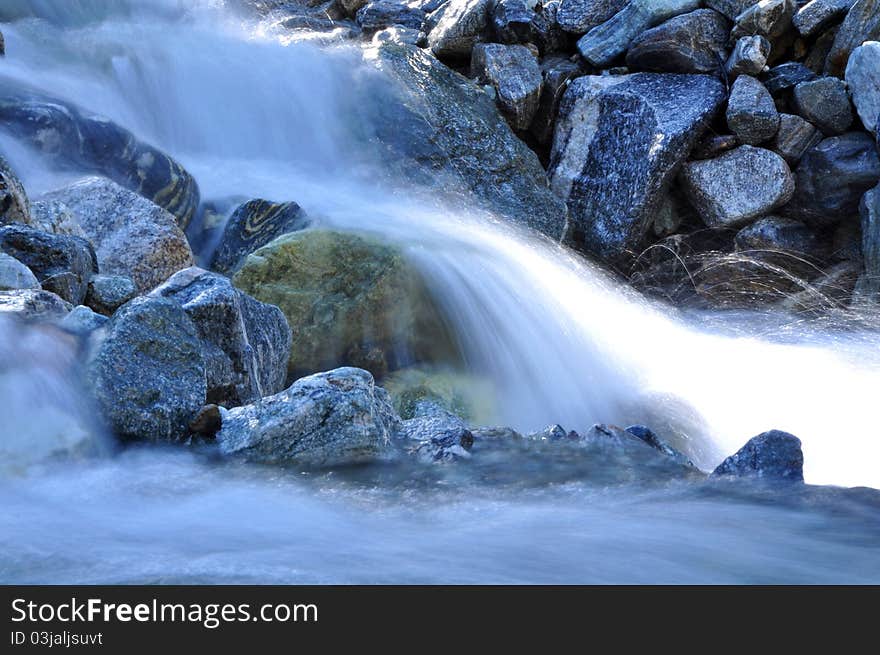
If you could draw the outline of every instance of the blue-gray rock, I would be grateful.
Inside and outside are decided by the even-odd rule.
[[[819,259],[826,253],[822,243],[814,230],[800,221],[778,216],[767,216],[756,221],[738,232],[735,238],[735,244],[737,251],[780,252],[789,253],[813,259]]]
[[[785,209],[785,214],[818,226],[833,226],[850,217],[857,215],[859,204],[863,194],[880,180],[880,159],[873,139],[867,134],[860,132],[851,132],[840,136],[826,138],[806,152],[795,171],[797,189],[791,202]]]
[[[709,9],[698,10],[677,16],[655,27],[644,32],[633,40],[629,47],[626,58],[627,66],[634,71],[643,71],[677,73],[713,73],[718,71],[727,57],[727,45],[730,27],[728,21],[719,13]]]
[[[216,438],[221,452],[227,455],[238,455],[252,461],[271,462],[290,462],[307,466],[336,466],[387,460],[395,456],[394,438],[401,428],[400,418],[395,414],[386,392],[375,384],[372,375],[362,369],[342,368],[300,379],[285,391],[243,407],[222,411],[222,427]]]
[[[508,44],[520,44],[535,42],[535,28],[533,22],[536,13],[534,9],[526,4],[526,0],[497,0],[491,10],[492,25],[495,38],[499,43]]]
[[[474,45],[484,39],[490,24],[490,16],[493,0],[449,0],[430,17],[434,25],[428,34],[427,44],[433,54],[440,58],[469,58]]]
[[[567,32],[577,35],[582,35],[609,20],[627,4],[628,0],[562,0],[557,13],[557,19],[561,28]]]
[[[733,20],[745,11],[759,2],[759,0],[705,0],[703,4],[707,7],[715,10],[731,20]]]
[[[49,233],[87,238],[86,234],[71,210],[63,203],[59,201],[38,199],[31,203],[31,226]]]
[[[779,128],[770,146],[772,150],[782,156],[790,166],[796,165],[807,150],[820,142],[823,137],[821,132],[809,122],[797,115],[784,113],[779,115]]]
[[[425,18],[425,13],[422,9],[387,0],[376,0],[367,4],[357,11],[356,20],[359,26],[366,32],[374,32],[395,25],[419,30]]]
[[[853,50],[846,68],[846,82],[854,104],[864,127],[870,132],[875,133],[880,115],[880,41],[869,41]]]
[[[29,199],[21,182],[6,159],[0,156],[0,223],[31,223]]]
[[[735,80],[737,76],[743,74],[755,76],[764,71],[771,51],[771,44],[765,37],[758,35],[740,37],[737,41],[725,65],[725,71],[728,79]]]
[[[739,75],[733,84],[728,102],[726,114],[727,124],[743,144],[756,145],[771,139],[779,130],[780,117],[772,97],[763,85],[755,78],[748,75]]]
[[[843,76],[848,61],[852,52],[866,41],[873,41],[880,40],[880,0],[857,0],[850,9],[837,32],[832,46],[825,61],[824,74],[839,77]]]
[[[72,306],[54,293],[42,290],[22,289],[23,290],[0,291],[0,315],[28,321],[60,321],[71,311]]]
[[[558,22],[558,12],[560,4],[559,0],[552,0],[543,4],[539,3],[535,6],[535,15],[532,22],[532,26],[534,34],[534,42],[543,56],[567,53],[570,49],[570,35],[562,29]]]
[[[110,316],[120,307],[137,296],[137,289],[133,281],[125,276],[100,274],[93,277],[89,283],[85,303],[89,308],[102,315]]]
[[[243,405],[283,390],[291,348],[291,330],[282,312],[278,307],[260,302],[233,287],[229,278],[194,267],[179,271],[149,295],[173,300],[181,306],[195,325],[201,340],[207,376],[207,403],[229,407]]]
[[[862,242],[861,247],[864,264],[864,273],[858,283],[858,291],[864,298],[880,303],[880,185],[866,192],[860,204]]]
[[[93,332],[105,326],[108,322],[109,318],[95,312],[87,306],[81,305],[73,308],[59,323],[59,326],[72,333],[83,336],[88,336]]]
[[[634,425],[626,428],[626,432],[636,437],[673,460],[685,466],[694,467],[693,463],[683,454],[669,445],[648,427],[641,425]]]
[[[161,298],[141,297],[130,302],[117,311],[106,327],[107,334],[88,359],[88,378],[92,393],[103,418],[116,435],[123,440],[142,440],[156,442],[176,442],[185,438],[189,423],[205,404],[206,390],[205,363],[197,330],[183,309],[175,302]]]
[[[486,44],[476,44],[473,49],[471,64],[471,72],[480,82],[493,85],[496,91],[497,102],[514,130],[527,130],[538,108],[543,82],[542,75],[536,57],[526,46],[520,45]]]
[[[681,179],[684,191],[689,201],[708,227],[740,227],[759,217],[766,215],[790,201],[795,189],[794,178],[786,162],[774,152],[761,148],[744,145],[713,159],[689,162],[682,167]]]
[[[568,440],[577,440],[581,437],[575,432],[570,432],[558,424],[554,424],[547,427],[543,430],[529,434],[527,438],[539,441],[551,441],[549,442]]]
[[[258,199],[249,201],[239,206],[228,219],[211,264],[213,270],[231,276],[238,270],[248,255],[283,234],[300,230],[309,226],[310,220],[298,204],[291,202],[279,203]]]
[[[731,32],[731,39],[737,39],[743,36],[760,35],[773,40],[783,35],[789,29],[793,17],[797,9],[797,4],[795,0],[763,0],[753,4],[736,16],[734,26]]]
[[[800,439],[790,434],[775,429],[761,434],[751,439],[738,451],[723,461],[712,473],[712,477],[730,476],[737,477],[755,477],[767,480],[798,482],[803,482],[803,456]]]
[[[463,420],[440,405],[429,401],[422,401],[417,404],[412,418],[402,422],[398,436],[415,444],[405,448],[419,459],[428,463],[453,461],[470,457],[470,450],[474,441],[474,436]]]
[[[56,294],[66,301],[76,305],[81,304],[85,297],[90,279],[99,271],[95,254],[90,244],[86,240],[76,237],[46,233],[25,225],[11,224],[0,227],[0,251],[17,259],[30,269],[45,290]]]
[[[532,121],[530,132],[541,145],[549,145],[552,141],[560,102],[570,81],[585,74],[579,64],[563,57],[546,57],[541,63],[541,69],[543,80],[542,90],[537,110]]]
[[[401,27],[395,25],[378,31],[373,35],[372,42],[375,46],[379,46],[385,43],[389,43],[403,45],[418,45],[425,34],[415,29]]]
[[[817,74],[799,62],[788,62],[774,67],[760,78],[767,89],[775,96],[792,89],[800,83],[817,79]]]
[[[725,99],[726,92],[719,80],[708,76],[640,73],[626,76],[586,76],[573,80],[564,96],[560,107],[549,170],[552,185],[558,195],[566,200],[569,211],[570,239],[590,253],[608,261],[617,260],[638,249],[649,229],[666,190],[681,164]]]
[[[30,269],[24,264],[17,259],[5,253],[0,253],[0,291],[26,290],[24,289],[38,290],[42,289],[41,285]]]
[[[792,20],[794,26],[802,36],[808,37],[820,33],[835,22],[845,16],[856,0],[811,0],[798,10]]]
[[[799,83],[794,89],[792,98],[794,106],[798,114],[812,123],[828,135],[842,134],[850,127],[853,121],[852,107],[843,81],[833,77],[825,77]]]

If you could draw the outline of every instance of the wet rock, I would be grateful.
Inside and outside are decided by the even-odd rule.
[[[780,118],[772,97],[763,85],[756,78],[746,75],[741,75],[735,80],[730,94],[726,116],[728,125],[743,144],[756,145],[772,138],[779,130]]]
[[[841,136],[826,138],[806,152],[795,171],[797,190],[792,201],[785,210],[785,214],[819,226],[832,226],[846,218],[857,214],[862,195],[876,184],[880,176],[880,161],[874,141],[869,135],[859,132],[851,132]]]
[[[726,57],[729,28],[729,22],[717,12],[707,9],[698,10],[677,16],[639,35],[630,44],[626,59],[627,66],[633,70],[675,73],[709,73],[718,71]]]
[[[792,20],[794,26],[802,36],[811,36],[819,33],[845,15],[856,0],[812,0],[800,8]]]
[[[546,58],[541,64],[543,82],[542,91],[539,101],[538,108],[532,121],[530,132],[540,144],[546,145],[551,143],[558,113],[559,105],[569,82],[585,73],[578,64],[562,57]]]
[[[95,254],[88,242],[80,238],[46,233],[26,225],[13,224],[0,227],[0,251],[17,259],[28,267],[34,274],[44,289],[58,295],[66,301],[75,304],[81,304],[85,297],[90,279],[98,270]]]
[[[736,227],[744,225],[758,217],[766,215],[789,201],[794,191],[794,179],[788,166],[780,156],[768,150],[745,145],[728,152],[714,159],[689,162],[683,167],[681,179],[685,193],[706,224],[711,227]]]
[[[356,12],[356,20],[359,26],[366,32],[374,32],[395,25],[415,29],[420,29],[425,17],[424,11],[417,7],[412,7],[387,0],[379,0],[368,3]]]
[[[562,0],[557,15],[558,24],[567,32],[578,35],[582,35],[610,19],[626,5],[629,0]]]
[[[133,281],[128,277],[117,275],[101,275],[93,276],[89,283],[85,303],[90,308],[100,314],[110,316],[120,307],[137,296],[137,289]]]
[[[402,45],[417,45],[420,41],[423,34],[418,30],[396,26],[392,26],[376,32],[373,37],[373,44],[379,46],[384,43],[388,43]]]
[[[818,77],[814,72],[799,62],[789,62],[772,67],[761,79],[766,88],[775,96],[786,91],[793,89],[800,83],[814,80]]]
[[[469,58],[474,45],[482,39],[490,24],[490,13],[494,0],[450,0],[437,10],[431,18],[435,25],[428,34],[428,47],[435,56],[441,58]]]
[[[225,275],[234,274],[248,255],[283,234],[303,229],[310,225],[310,220],[300,206],[294,202],[278,203],[259,199],[249,201],[238,207],[227,222],[211,264],[212,269]]]
[[[234,279],[235,286],[259,300],[281,307],[294,334],[288,372],[292,378],[322,370],[341,363],[371,370],[377,375],[420,361],[441,362],[454,358],[455,351],[443,322],[425,288],[420,275],[406,261],[397,249],[374,240],[339,232],[310,230],[282,236],[249,256]]]
[[[31,321],[58,321],[64,318],[72,309],[71,305],[55,294],[47,291],[27,289],[23,290],[0,291],[0,315]]]
[[[30,269],[24,264],[17,259],[5,253],[0,253],[0,291],[27,290],[25,289],[38,290],[42,289],[41,285]]]
[[[736,16],[735,24],[731,32],[731,38],[737,39],[743,36],[761,35],[772,40],[781,36],[790,26],[797,7],[795,0],[763,0],[753,4]]]
[[[346,15],[354,17],[361,8],[368,4],[369,0],[337,0]]]
[[[825,133],[829,135],[841,134],[849,128],[853,121],[853,116],[850,101],[846,91],[846,86],[843,81],[832,77],[825,77],[818,79],[799,83],[794,89],[793,100],[797,113],[815,125]]]
[[[0,56],[5,56],[5,40],[3,36],[2,32],[0,32]]]
[[[433,462],[453,461],[470,457],[470,450],[474,441],[473,435],[462,419],[436,403],[423,401],[417,404],[414,417],[403,422],[398,433],[399,437],[417,443],[408,449],[421,460],[428,463]]]
[[[819,259],[825,252],[815,231],[800,221],[776,216],[767,216],[740,230],[735,237],[735,243],[738,251],[771,251],[797,254],[815,259]]]
[[[229,278],[194,267],[180,271],[154,290],[150,295],[172,300],[180,305],[195,325],[201,339],[207,374],[207,402],[228,407],[246,404],[284,389],[291,346],[291,331],[280,308],[262,303],[235,289]]]
[[[880,0],[857,0],[850,9],[836,34],[834,42],[825,62],[824,75],[842,77],[848,61],[852,52],[866,41],[875,41],[880,40]]]
[[[107,179],[101,178],[89,178],[47,195],[48,199],[61,201],[73,211],[95,250],[101,273],[131,277],[140,293],[148,292],[176,272],[193,264],[193,256],[188,243],[172,215],[155,204]]]
[[[526,0],[498,0],[491,9],[492,24],[496,40],[501,43],[508,44],[518,44],[534,42],[535,36],[533,21],[535,14],[534,9],[527,5]]]
[[[566,430],[560,425],[554,424],[541,431],[529,434],[528,438],[533,440],[542,441],[550,441],[577,440],[581,437],[575,432],[570,432]]]
[[[31,223],[31,211],[28,197],[22,184],[6,160],[0,155],[0,223]]]
[[[853,51],[846,68],[846,82],[854,104],[862,123],[869,132],[876,133],[878,122],[880,118],[880,42],[872,41],[865,43]]]
[[[753,438],[736,453],[723,461],[712,473],[712,477],[730,476],[739,477],[755,477],[771,480],[803,482],[803,456],[800,439],[783,431],[773,430],[761,434]]]
[[[673,448],[654,433],[650,428],[640,425],[626,427],[626,432],[636,437],[673,460],[683,465],[694,467],[693,463],[682,453]]]
[[[386,393],[374,383],[373,377],[366,371],[353,368],[341,368],[300,379],[285,391],[252,404],[222,412],[222,427],[216,438],[222,454],[242,456],[251,461],[274,462],[289,462],[309,466],[336,466],[386,460],[394,456],[393,438],[400,428],[400,421],[392,409]]]
[[[45,232],[87,238],[85,232],[70,209],[63,202],[48,200],[36,200],[31,205],[32,226]]]
[[[571,83],[561,102],[549,171],[553,188],[568,203],[571,238],[589,252],[607,260],[614,260],[637,248],[647,233],[667,186],[727,94],[720,82],[710,76],[641,74],[613,77],[591,76],[578,78]]]
[[[515,130],[524,130],[528,128],[537,110],[543,83],[541,72],[535,57],[527,47],[520,45],[478,44],[474,47],[471,65],[472,74],[481,82],[491,84],[495,87],[500,108]]]
[[[117,436],[124,439],[164,442],[176,442],[185,438],[189,423],[205,404],[206,374],[200,339],[195,327],[182,308],[176,302],[158,298],[142,297],[132,301],[120,309],[106,326],[107,334],[90,358],[88,372],[91,389],[102,415]]]
[[[864,273],[858,284],[859,291],[862,296],[875,302],[880,302],[880,185],[866,192],[860,204],[861,229],[862,239],[861,248],[864,264]]]
[[[742,74],[755,76],[764,71],[771,48],[771,44],[765,37],[758,35],[741,37],[736,42],[732,52],[725,65],[725,70],[728,78],[732,80]]]
[[[770,148],[779,154],[792,166],[796,164],[807,150],[822,141],[822,134],[810,123],[799,116],[790,114],[780,114],[779,128],[771,144]]]
[[[74,334],[86,336],[99,329],[105,326],[109,320],[107,317],[96,313],[87,306],[81,305],[74,308],[59,322],[60,327]]]
[[[490,421],[495,413],[495,395],[493,386],[486,380],[473,376],[449,370],[424,367],[411,367],[390,374],[383,379],[382,385],[389,394],[396,411],[405,420],[413,418],[418,414],[419,407],[426,403],[440,407],[472,424],[481,424]]]
[[[593,28],[578,41],[577,49],[587,62],[598,67],[608,66],[619,56],[625,52],[635,38],[650,28],[678,15],[695,10],[700,6],[700,0],[631,0],[622,9],[607,21]]]

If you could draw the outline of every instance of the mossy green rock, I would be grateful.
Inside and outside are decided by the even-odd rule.
[[[410,266],[397,248],[372,239],[346,233],[322,230],[307,230],[283,235],[248,256],[233,281],[236,287],[259,300],[280,307],[286,316],[293,332],[293,343],[288,369],[289,379],[340,366],[353,366],[367,369],[378,378],[388,372],[418,362],[441,362],[455,360],[457,350],[441,315],[434,305],[418,272]]]
[[[432,403],[460,417],[472,425],[486,425],[495,421],[495,397],[494,390],[490,382],[476,376],[455,371],[420,367],[412,367],[395,372],[383,381],[383,386],[390,395],[395,409],[402,418],[408,420],[417,416],[419,405],[427,402]]]

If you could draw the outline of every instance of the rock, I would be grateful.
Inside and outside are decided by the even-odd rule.
[[[755,477],[771,480],[803,482],[803,456],[800,439],[783,431],[773,430],[761,434],[751,439],[738,451],[723,461],[712,473],[712,477],[728,476],[743,477]]]
[[[719,81],[708,76],[639,73],[625,76],[590,76],[578,78],[571,83],[562,100],[549,168],[553,189],[568,203],[571,238],[591,253],[607,260],[613,260],[637,249],[650,227],[665,191],[683,161],[725,98],[725,89]]]
[[[429,401],[418,403],[414,417],[403,422],[398,433],[400,437],[418,443],[409,449],[422,461],[429,462],[453,461],[470,457],[470,450],[474,442],[474,437],[463,420],[443,407]]]
[[[880,180],[880,160],[873,140],[869,135],[859,132],[851,132],[841,136],[826,138],[806,152],[795,171],[797,190],[791,203],[785,210],[785,214],[818,226],[832,226],[849,217],[856,215],[862,195]]]
[[[756,145],[768,140],[776,134],[779,128],[780,118],[772,97],[763,85],[756,78],[746,75],[740,75],[734,83],[730,94],[726,116],[728,125],[737,136],[742,144]]]
[[[703,4],[707,7],[715,10],[731,20],[733,20],[747,9],[758,3],[759,0],[705,0]]]
[[[72,306],[54,293],[46,291],[24,289],[26,290],[0,291],[0,315],[8,317],[16,317],[23,320],[34,321],[59,321],[71,311]]]
[[[423,33],[417,30],[398,26],[392,26],[376,32],[373,37],[373,44],[378,47],[384,43],[388,43],[402,45],[412,45],[414,46],[418,44]]]
[[[86,306],[81,305],[74,308],[59,322],[59,326],[68,331],[74,334],[86,336],[103,327],[108,323],[109,319],[105,316],[96,313]]]
[[[737,16],[731,34],[731,39],[737,39],[743,36],[761,35],[772,40],[781,36],[790,26],[797,7],[795,0],[764,0],[753,4]]]
[[[390,373],[383,381],[383,386],[389,394],[396,411],[405,421],[419,415],[419,407],[425,403],[439,407],[473,424],[483,424],[491,421],[495,414],[495,390],[489,382],[474,376],[447,370],[422,367],[411,367]]]
[[[278,203],[258,199],[249,201],[238,207],[227,222],[211,264],[212,269],[225,275],[231,275],[235,273],[248,255],[283,234],[303,229],[310,225],[310,220],[300,206],[294,202]]]
[[[533,20],[535,16],[535,10],[527,5],[526,0],[497,0],[491,10],[492,24],[496,40],[501,43],[508,44],[518,44],[534,42],[535,34]]]
[[[456,358],[456,350],[418,272],[411,267],[396,248],[370,239],[339,232],[311,230],[284,235],[249,256],[233,281],[237,288],[264,302],[276,305],[283,311],[294,334],[288,372],[291,379],[342,364],[370,369],[377,375],[420,361],[441,362]]]
[[[0,223],[31,223],[31,210],[28,197],[22,184],[6,160],[0,155]]]
[[[173,216],[155,204],[107,179],[101,178],[87,178],[61,190],[48,194],[47,199],[61,201],[71,209],[94,247],[101,273],[131,277],[140,293],[148,292],[176,272],[193,264],[193,256],[188,243]]]
[[[528,435],[529,439],[540,441],[551,441],[577,440],[581,437],[575,432],[570,432],[566,430],[558,424],[554,424],[539,432],[532,433]]]
[[[285,391],[252,404],[222,412],[222,427],[216,438],[222,454],[242,456],[251,461],[270,462],[291,462],[301,465],[318,467],[357,464],[390,459],[394,454],[393,438],[400,429],[400,421],[394,412],[384,390],[376,386],[372,376],[366,371],[353,368],[341,368],[300,379]]]
[[[125,276],[100,274],[93,276],[89,283],[85,303],[90,308],[100,314],[110,316],[120,307],[137,296],[137,289],[131,279]]]
[[[849,128],[853,121],[853,116],[849,98],[843,81],[833,77],[825,77],[818,79],[799,83],[794,89],[793,100],[797,113],[815,125],[825,133],[829,135],[841,134]]]
[[[741,37],[736,42],[732,52],[725,65],[725,70],[729,79],[733,80],[741,74],[755,76],[764,71],[771,48],[771,44],[765,37],[758,35]]]
[[[636,437],[663,454],[681,464],[695,468],[693,464],[685,455],[673,448],[654,433],[650,428],[640,425],[626,427],[626,432]]]
[[[639,35],[630,44],[626,59],[627,66],[632,70],[675,73],[710,73],[718,71],[726,58],[729,23],[722,15],[709,9],[698,10],[677,16]]]
[[[768,150],[744,145],[713,159],[689,162],[682,168],[681,181],[689,200],[709,227],[739,227],[758,217],[766,215],[789,201],[794,193],[794,179],[788,166],[780,156]]]
[[[205,406],[191,422],[189,426],[190,433],[209,439],[214,439],[216,435],[222,427],[222,418],[221,409],[219,406],[211,404]]]
[[[880,118],[880,41],[870,41],[853,50],[846,68],[846,83],[857,111],[862,123],[869,132],[876,133],[878,122]]]
[[[304,14],[296,14],[285,19],[280,24],[284,29],[308,33],[313,38],[317,35],[321,35],[316,41],[322,45],[334,45],[343,39],[351,39],[362,35],[362,31],[354,22],[344,19],[344,13],[336,18],[328,18],[328,13],[316,15]]]
[[[732,134],[713,134],[709,133],[693,147],[690,158],[694,160],[711,159],[737,147],[742,144],[737,136]]]
[[[228,407],[246,404],[284,390],[291,347],[291,331],[280,308],[259,302],[234,288],[229,278],[194,267],[177,272],[149,295],[173,300],[182,307],[194,324],[202,342],[203,353],[207,374],[207,402]]]
[[[822,140],[822,134],[810,123],[799,116],[790,114],[780,114],[779,128],[774,139],[771,144],[770,148],[779,154],[792,166],[796,165],[805,152]]]
[[[621,10],[608,20],[587,32],[577,43],[578,50],[583,58],[593,66],[601,67],[610,65],[617,57],[625,52],[635,38],[650,28],[678,15],[695,10],[700,6],[700,0],[630,0]]]
[[[583,35],[595,27],[604,23],[610,19],[626,5],[629,0],[562,0],[557,13],[557,19],[561,28],[567,32],[577,35]]]
[[[425,13],[422,9],[387,0],[376,0],[365,5],[356,12],[356,21],[365,32],[374,32],[395,25],[419,30],[425,18]]]
[[[767,216],[740,230],[735,237],[735,243],[738,251],[770,251],[796,254],[814,259],[820,259],[824,252],[820,241],[815,231],[800,221],[776,216]]]
[[[565,58],[555,57],[545,59],[541,64],[543,82],[542,91],[537,110],[531,124],[530,131],[532,135],[541,145],[549,145],[552,141],[560,102],[569,82],[585,74],[580,65]]]
[[[812,43],[806,56],[803,60],[803,65],[818,75],[823,74],[827,57],[830,52],[839,29],[839,24],[824,31]]]
[[[824,75],[840,77],[843,75],[852,51],[867,41],[875,41],[880,40],[880,0],[857,0],[851,7],[839,29],[825,63]]]
[[[550,55],[554,53],[567,53],[570,49],[570,35],[562,29],[558,23],[557,16],[560,4],[559,0],[551,0],[550,2],[535,4],[535,15],[532,21],[532,26],[534,34],[534,41],[542,55]]]
[[[808,37],[819,33],[845,15],[856,0],[812,0],[800,8],[792,20],[794,26],[802,36]]]
[[[63,202],[48,200],[39,200],[31,203],[31,225],[36,228],[49,233],[86,238],[86,234],[69,208]]]
[[[3,36],[2,32],[0,32],[0,56],[5,56],[5,40]]]
[[[361,8],[368,4],[369,0],[338,0],[339,5],[342,7],[346,15],[354,17]]]
[[[523,130],[528,128],[537,110],[543,83],[541,72],[535,57],[527,47],[520,45],[478,44],[474,46],[471,66],[472,73],[483,83],[490,83],[496,88],[498,104],[514,129]]]
[[[0,291],[29,290],[38,290],[42,289],[41,285],[30,269],[24,264],[17,259],[5,253],[0,253]]]
[[[431,17],[435,24],[428,34],[428,47],[435,56],[441,58],[469,58],[474,45],[482,39],[489,26],[491,8],[494,0],[449,0]]]
[[[870,190],[864,195],[860,205],[862,242],[861,247],[864,263],[864,274],[858,283],[859,293],[876,302],[880,302],[880,185]]]
[[[498,216],[532,228],[555,240],[562,238],[565,222],[565,205],[551,190],[539,159],[508,127],[492,99],[478,87],[417,48],[384,44],[377,52],[378,63],[387,73],[392,91],[399,94],[399,100],[377,104],[374,124],[377,130],[375,141],[385,147],[388,161],[400,163],[396,170],[402,177],[422,185],[436,185],[452,202],[460,199],[460,205],[484,207]]]
[[[131,301],[117,312],[106,326],[107,335],[89,358],[88,376],[92,392],[102,415],[117,436],[123,439],[159,442],[176,442],[184,439],[190,422],[205,404],[206,388],[205,363],[197,330],[182,308],[173,301],[152,297],[142,297]]]
[[[771,68],[761,79],[765,87],[775,96],[779,94],[792,89],[800,83],[814,80],[818,77],[814,72],[799,62],[788,62]]]
[[[47,233],[25,225],[13,224],[0,227],[0,251],[17,259],[30,269],[45,290],[54,293],[72,304],[81,304],[85,297],[90,279],[98,270],[95,254],[88,242],[81,238]]]
[[[177,162],[161,151],[140,141],[131,133],[105,118],[90,114],[69,103],[13,89],[0,94],[0,125],[13,134],[26,140],[40,152],[61,164],[70,164],[108,178],[125,188],[153,201],[174,216],[182,229],[187,227],[199,204],[199,189],[193,177]]]

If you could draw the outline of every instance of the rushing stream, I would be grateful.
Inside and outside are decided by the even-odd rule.
[[[877,332],[830,332],[791,321],[707,314],[685,316],[635,295],[580,257],[490,216],[448,209],[431,190],[400,188],[361,136],[369,129],[369,103],[395,102],[361,48],[298,40],[238,17],[216,1],[4,0],[0,15],[8,55],[0,61],[0,83],[25,84],[108,116],[181,161],[199,182],[204,199],[230,201],[258,197],[296,201],[323,224],[376,234],[401,245],[421,270],[457,334],[469,371],[492,381],[495,422],[528,432],[555,422],[580,432],[595,422],[668,426],[697,465],[707,470],[763,430],[777,427],[803,439],[806,480],[816,484],[880,487],[880,430],[875,417],[880,368]],[[726,495],[694,485],[601,487],[567,479],[457,488],[443,473],[431,482],[372,484],[325,475],[303,478],[282,470],[217,464],[190,452],[141,449],[87,462],[50,465],[0,480],[0,580],[7,582],[197,581],[217,582],[880,582],[880,501],[870,492],[808,489],[786,503],[770,503],[759,489]],[[72,173],[55,171],[11,138],[0,136],[0,148],[15,165],[32,197],[65,183]]]

